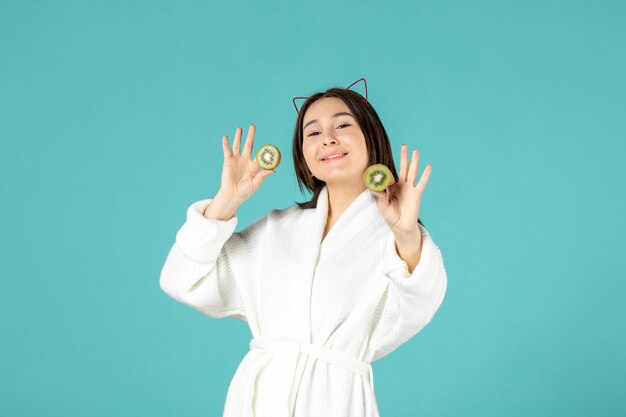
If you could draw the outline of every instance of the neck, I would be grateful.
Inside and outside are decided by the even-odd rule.
[[[339,217],[352,202],[367,189],[362,182],[350,184],[350,183],[343,182],[341,183],[327,183],[326,185],[328,192],[328,219]]]

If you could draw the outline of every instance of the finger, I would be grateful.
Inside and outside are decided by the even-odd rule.
[[[386,188],[382,191],[381,191],[388,199],[394,196],[395,194],[395,190],[398,186],[399,184],[392,175],[390,181]]]
[[[249,128],[249,129],[243,149],[242,156],[247,159],[250,159],[250,157],[252,150],[254,137],[256,128],[254,124],[251,124]]]
[[[399,182],[404,182],[406,181],[407,171],[408,162],[407,151],[407,147],[404,143],[401,148],[401,158],[400,167]]]
[[[274,174],[276,172],[273,170],[267,170],[263,169],[255,175],[252,179],[254,189],[257,190],[260,186],[264,180],[266,178],[270,175]]]
[[[236,131],[233,143],[233,153],[235,156],[239,155],[240,142],[241,142],[242,129],[238,127]]]
[[[413,186],[415,186],[416,176],[417,178],[418,166],[419,154],[417,150],[413,150],[411,164],[408,174],[407,178],[407,182],[411,184]]]
[[[383,198],[383,199],[387,197],[387,193],[384,191],[372,191],[370,192],[378,198]]]
[[[223,151],[224,155],[224,159],[226,159],[232,156],[232,153],[229,147],[228,140],[227,136],[225,134],[222,138]]]
[[[387,192],[388,191],[384,191],[376,192],[372,191],[372,194],[374,194],[376,198],[379,209],[383,211],[387,209],[389,206],[390,202],[390,198]]]
[[[429,179],[430,175],[432,171],[432,165],[429,163],[425,169],[416,188],[417,188],[421,196],[421,194],[425,188]]]
[[[387,193],[384,191],[371,191],[372,194],[376,197],[377,201],[379,204],[383,204],[383,207],[385,207],[386,203],[387,202],[389,197]]]

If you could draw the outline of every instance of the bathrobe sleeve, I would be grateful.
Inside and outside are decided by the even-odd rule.
[[[447,287],[447,277],[441,252],[426,229],[419,223],[422,236],[422,249],[420,259],[413,272],[409,275],[407,263],[398,255],[395,246],[395,237],[392,233],[384,246],[385,270],[385,277],[390,280],[380,319],[372,337],[373,354],[372,361],[382,358],[396,349],[411,338],[430,322],[443,300]]]
[[[257,261],[267,216],[258,220],[240,232],[234,232],[238,220],[236,216],[226,221],[204,217],[203,212],[213,199],[207,199],[194,202],[187,209],[186,220],[177,233],[175,242],[170,250],[160,275],[160,287],[172,298],[214,318],[232,317],[247,322],[246,313],[242,293]]]

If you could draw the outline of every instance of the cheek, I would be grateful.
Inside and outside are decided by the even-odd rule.
[[[315,161],[315,154],[313,148],[310,146],[303,145],[303,153],[305,161],[309,164]]]

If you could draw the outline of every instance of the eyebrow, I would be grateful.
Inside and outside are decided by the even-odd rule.
[[[350,116],[354,118],[354,117],[351,113],[345,112],[339,112],[330,117],[332,118],[335,118],[342,115],[346,115]],[[309,125],[318,121],[319,120],[315,119],[308,122],[303,126],[303,130]]]

